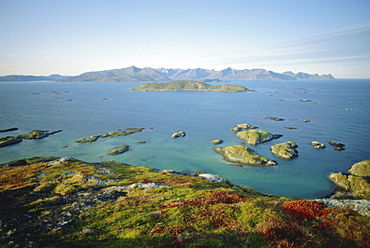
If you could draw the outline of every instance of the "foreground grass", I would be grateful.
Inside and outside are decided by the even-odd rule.
[[[20,163],[14,163],[0,168],[0,191],[6,193],[31,188],[23,193],[32,196],[28,202],[22,202],[17,210],[23,214],[31,214],[36,221],[43,221],[49,217],[56,208],[66,211],[76,205],[74,195],[86,192],[93,192],[98,195],[103,190],[113,186],[127,186],[136,183],[157,183],[164,187],[146,189],[139,187],[133,187],[124,194],[96,204],[80,207],[78,215],[69,225],[48,229],[48,231],[34,230],[35,241],[47,244],[57,243],[72,247],[370,247],[368,234],[370,230],[369,218],[350,210],[341,210],[330,208],[316,202],[312,201],[265,195],[245,187],[233,185],[229,182],[215,183],[209,182],[199,177],[179,175],[161,172],[145,167],[137,167],[119,163],[103,163],[98,165],[76,160],[66,160],[61,163],[53,163],[57,158],[37,158],[25,160]],[[6,216],[7,202],[3,203],[2,216]],[[101,168],[110,171],[103,174]]]

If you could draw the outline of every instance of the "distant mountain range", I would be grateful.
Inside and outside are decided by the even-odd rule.
[[[4,76],[0,77],[0,81],[56,81],[66,76],[62,76],[58,74],[53,74],[49,76],[41,76],[23,75],[12,75]]]
[[[268,71],[264,69],[238,70],[229,68],[219,71],[204,69],[200,68],[194,69],[168,69],[162,68],[156,69],[148,67],[142,68],[132,66],[127,68],[88,72],[75,76],[69,76],[51,75],[47,77],[25,76],[10,76],[0,77],[0,81],[25,81],[48,80],[53,80],[65,82],[87,82],[91,81],[98,82],[150,82],[176,80],[189,80],[206,81],[229,80],[330,80],[335,78],[330,74],[319,75],[317,74],[310,74],[301,72],[297,73],[290,72],[278,73],[272,71]]]

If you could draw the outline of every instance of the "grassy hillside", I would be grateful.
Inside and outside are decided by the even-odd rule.
[[[205,83],[194,81],[185,81],[179,80],[177,81],[173,81],[161,83],[146,83],[137,87],[131,89],[133,90],[140,91],[208,91],[229,92],[242,92],[249,91],[248,88],[242,86],[225,84],[213,86]]]
[[[123,163],[107,162],[96,164],[88,163],[70,158],[39,157],[11,162],[0,167],[0,195],[2,204],[0,210],[0,241],[4,247],[239,247],[369,247],[368,235],[370,231],[369,218],[351,210],[340,210],[327,207],[314,201],[295,199],[266,195],[241,186],[237,186],[227,181],[219,182],[210,182],[199,176],[127,165]]]

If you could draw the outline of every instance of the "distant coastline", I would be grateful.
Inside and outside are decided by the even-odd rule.
[[[251,69],[237,70],[229,67],[220,71],[199,68],[195,69],[170,69],[162,68],[156,69],[148,67],[142,68],[132,66],[127,68],[87,72],[83,73],[77,76],[64,76],[57,74],[53,74],[49,76],[15,75],[1,76],[0,81],[50,81],[73,82],[159,82],[175,80],[193,80],[213,82],[232,80],[331,80],[336,79],[330,74],[325,74],[321,75],[317,74],[311,74],[302,72],[294,73],[290,71],[279,73],[262,69]]]

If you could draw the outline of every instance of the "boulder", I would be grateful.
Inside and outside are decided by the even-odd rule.
[[[332,141],[327,142],[334,147],[334,150],[345,150],[345,145],[341,143]]]
[[[119,147],[118,147],[109,152],[108,155],[117,155],[128,151],[129,150],[129,146],[128,145],[124,145]]]
[[[180,137],[181,138],[186,136],[186,133],[183,131],[178,131],[180,132],[176,132],[171,135],[172,138],[179,138]]]
[[[236,133],[235,135],[246,142],[250,145],[256,145],[261,144],[270,140],[279,138],[283,135],[277,134],[272,134],[268,132],[261,130],[248,130],[246,131],[241,131]]]
[[[318,149],[322,149],[326,148],[325,144],[321,143],[317,141],[313,141],[309,143],[311,144],[313,148]]]
[[[211,141],[211,144],[216,144],[214,145],[219,144],[223,143],[223,140],[222,139],[215,139]]]
[[[295,148],[299,147],[298,146],[295,142],[289,141],[288,142],[284,142],[282,143],[276,144],[270,147],[271,151],[274,155],[284,159],[291,159],[294,157],[298,156],[298,152]]]
[[[364,160],[366,161],[362,161],[355,164],[348,170],[349,173],[356,176],[366,177],[370,177],[370,160]]]
[[[249,165],[256,166],[272,165],[276,165],[278,164],[274,161],[270,160],[267,158],[257,154],[255,151],[247,146],[241,145],[232,145],[234,146],[222,147],[217,147],[213,150],[219,153],[224,157],[225,161],[231,162],[232,163]]]
[[[339,172],[337,173],[331,173],[328,178],[335,183],[339,188],[335,190],[335,193],[340,192],[356,197],[370,200],[370,183],[369,179],[370,171],[370,161],[366,160],[355,164],[347,171],[351,174],[347,175]]]
[[[11,136],[7,136],[5,137],[1,137],[0,140],[0,147],[4,147],[10,145],[16,144],[17,143],[22,142],[22,139],[17,137]]]

